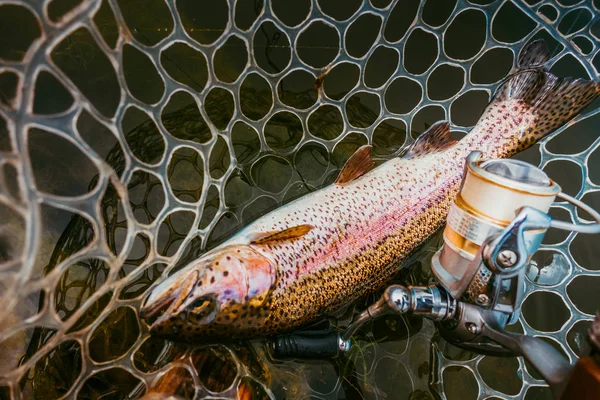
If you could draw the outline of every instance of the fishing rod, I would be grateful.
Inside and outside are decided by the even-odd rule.
[[[461,189],[448,214],[443,245],[432,258],[431,267],[437,283],[427,286],[404,286],[395,284],[386,288],[380,299],[361,313],[341,332],[321,331],[305,331],[277,337],[267,343],[272,357],[276,359],[294,358],[307,359],[335,358],[349,352],[353,345],[352,337],[361,326],[385,314],[410,314],[434,320],[444,340],[477,353],[499,356],[522,356],[533,365],[547,382],[556,399],[597,399],[600,394],[600,311],[589,330],[586,344],[579,360],[574,366],[552,346],[541,339],[530,336],[508,332],[504,328],[518,321],[525,292],[525,276],[528,264],[550,228],[590,234],[600,233],[600,214],[584,203],[562,192],[560,186],[538,168],[522,161],[509,159],[492,160],[482,157],[482,152],[474,151],[467,157]],[[557,198],[573,205],[589,214],[596,222],[577,224],[555,220],[548,215],[549,208]]]

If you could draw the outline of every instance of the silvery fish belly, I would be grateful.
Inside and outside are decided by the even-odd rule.
[[[539,67],[549,58],[542,42],[534,42],[522,51],[517,66],[499,90],[472,131],[458,143],[451,139],[448,122],[439,122],[421,135],[402,158],[393,159],[372,170],[371,146],[363,146],[348,160],[334,184],[297,200],[264,216],[227,241],[155,286],[141,311],[142,317],[149,321],[153,333],[179,340],[196,341],[223,340],[280,333],[299,327],[337,309],[382,286],[401,268],[401,263],[443,225],[451,203],[458,192],[462,177],[465,158],[474,149],[491,158],[508,157],[530,146],[571,119],[600,94],[600,84],[579,79],[557,78]]]

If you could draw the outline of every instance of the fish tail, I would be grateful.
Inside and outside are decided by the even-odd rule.
[[[490,105],[511,100],[517,100],[522,108],[534,116],[533,123],[529,124],[522,133],[520,150],[527,147],[560,127],[573,118],[600,95],[600,83],[585,79],[563,78],[556,77],[545,69],[543,65],[549,58],[549,53],[543,40],[537,40],[525,47],[519,57],[516,70],[508,76],[505,82],[499,89]]]

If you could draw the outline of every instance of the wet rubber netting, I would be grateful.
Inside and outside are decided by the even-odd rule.
[[[169,374],[178,376],[178,394],[184,397],[243,398],[429,398],[468,399],[499,398],[551,398],[539,374],[520,358],[497,359],[465,352],[442,342],[430,321],[392,316],[375,322],[350,356],[338,362],[270,363],[260,342],[205,346],[186,346],[150,336],[137,311],[144,296],[156,280],[180,268],[266,212],[332,182],[348,157],[362,144],[371,143],[378,163],[399,155],[431,124],[447,118],[458,136],[469,131],[525,44],[542,37],[554,54],[547,66],[557,75],[599,79],[600,1],[480,0],[295,0],[96,0],[0,1],[0,302],[0,398],[138,398]],[[595,310],[600,273],[596,237],[550,232],[529,268],[522,319],[513,329],[543,337],[574,361]],[[519,157],[541,166],[566,192],[600,208],[600,111],[594,103],[570,124]],[[586,219],[564,202],[552,207],[551,216],[572,222]],[[426,260],[403,278],[410,283],[426,283],[429,275]]]

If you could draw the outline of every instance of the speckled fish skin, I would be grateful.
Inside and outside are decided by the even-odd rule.
[[[516,74],[503,85],[470,133],[452,147],[446,124],[435,124],[410,151],[410,157],[392,159],[348,183],[332,185],[303,197],[260,218],[227,241],[158,285],[152,291],[141,314],[149,320],[161,311],[166,310],[150,327],[153,333],[178,340],[195,341],[225,340],[281,333],[297,328],[380,288],[396,274],[405,260],[443,225],[451,203],[459,191],[466,156],[473,150],[480,150],[488,158],[505,158],[527,148],[571,119],[600,94],[600,85],[585,80],[559,79],[542,70]],[[522,67],[540,64],[548,58],[544,46],[536,41],[523,52],[518,63]],[[268,236],[281,231],[280,236]]]

